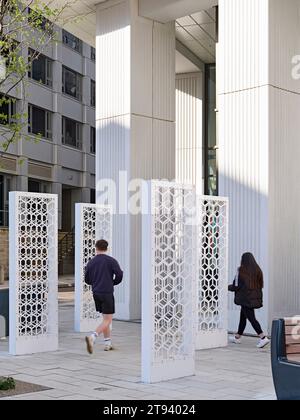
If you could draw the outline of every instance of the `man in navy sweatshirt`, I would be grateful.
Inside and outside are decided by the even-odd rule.
[[[96,256],[87,264],[85,272],[85,282],[92,287],[93,296],[97,312],[103,314],[103,320],[94,333],[86,337],[87,352],[92,355],[95,342],[98,336],[103,333],[105,344],[104,350],[107,351],[113,350],[110,333],[110,326],[115,312],[114,287],[122,282],[123,276],[123,272],[115,259],[107,255],[108,247],[108,242],[104,240],[100,240],[96,242]]]

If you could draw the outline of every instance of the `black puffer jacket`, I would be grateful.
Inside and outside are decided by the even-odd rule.
[[[263,307],[263,293],[262,289],[250,289],[247,284],[247,281],[243,277],[238,274],[236,278],[234,283],[227,288],[231,292],[235,292],[235,305],[246,307],[252,309],[259,309]]]

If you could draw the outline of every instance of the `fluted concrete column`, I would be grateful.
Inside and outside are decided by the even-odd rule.
[[[263,269],[265,276],[265,307],[260,313],[260,318],[265,328],[269,327],[273,318],[279,316],[290,316],[299,312],[300,302],[300,284],[299,280],[300,262],[300,214],[298,210],[300,203],[300,167],[299,163],[300,149],[299,135],[300,129],[299,111],[300,107],[300,82],[293,78],[292,58],[300,53],[300,0],[291,0],[284,2],[277,0],[219,0],[219,39],[217,64],[218,74],[219,141],[220,149],[219,155],[220,195],[229,196],[231,213],[230,226],[230,274],[233,278],[242,253],[249,251],[254,253]],[[231,317],[230,329],[236,329],[238,320],[238,311],[231,301],[230,307]]]
[[[203,162],[203,129],[204,125],[203,118],[203,82],[204,74],[201,72],[195,73],[179,74],[176,78],[176,173],[176,180],[183,183],[195,185],[198,193],[203,195],[204,189],[204,174],[202,162]]]
[[[19,164],[18,162],[18,174],[16,177],[16,185],[17,191],[27,192],[28,190],[28,159],[26,158],[22,158],[22,162]]]
[[[103,199],[98,182],[108,178],[115,182],[117,195],[121,192],[129,200],[131,194],[127,194],[128,182],[136,178],[150,179],[155,178],[175,179],[175,23],[162,24],[138,16],[138,0],[116,1],[112,0],[99,5],[97,9],[97,33],[96,44],[97,52],[96,75],[97,103],[96,111],[97,129],[97,153],[96,160],[97,200],[100,204]],[[117,317],[124,319],[140,319],[141,271],[141,217],[128,214],[126,202],[121,204],[117,198],[116,207],[117,214],[114,219],[113,253],[119,260],[125,271],[124,284],[117,289]]]
[[[58,196],[58,229],[61,229],[62,225],[62,184],[54,181],[52,184],[51,194],[57,194]],[[54,179],[57,179],[57,174],[60,173],[61,169],[61,167],[54,166]]]

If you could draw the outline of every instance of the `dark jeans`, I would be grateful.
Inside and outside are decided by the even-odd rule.
[[[251,324],[255,331],[256,331],[257,335],[261,335],[263,332],[260,325],[255,316],[255,311],[256,310],[245,307],[241,307],[240,323],[239,326],[238,335],[243,335],[246,327],[247,321],[248,319]]]

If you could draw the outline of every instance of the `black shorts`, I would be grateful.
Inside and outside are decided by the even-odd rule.
[[[111,315],[115,313],[115,304],[114,295],[112,294],[101,294],[97,295],[93,295],[96,308],[96,311],[102,314],[107,315]]]

